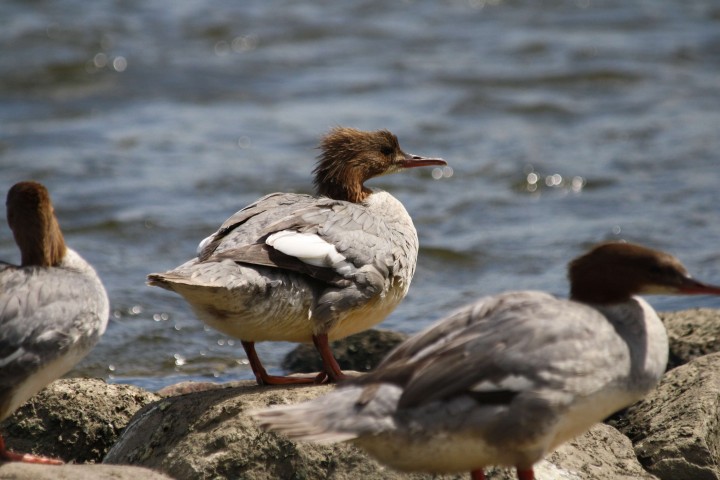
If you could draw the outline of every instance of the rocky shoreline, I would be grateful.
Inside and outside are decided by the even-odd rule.
[[[468,474],[438,476],[398,473],[379,464],[347,443],[327,446],[297,443],[259,429],[243,412],[268,405],[303,401],[328,391],[333,386],[259,387],[250,381],[227,384],[191,383],[176,385],[154,393],[130,385],[109,384],[97,379],[65,379],[54,382],[0,425],[9,449],[57,457],[70,463],[59,467],[10,463],[0,464],[0,479],[224,479],[466,479]],[[645,399],[554,452],[536,467],[537,480],[572,479],[720,479],[720,356],[720,310],[696,309],[660,314],[670,334],[670,368],[658,388]],[[367,370],[404,337],[394,332],[369,331],[333,345],[343,369]],[[290,354],[283,365],[291,371],[316,371],[314,356],[301,347]],[[488,479],[499,480],[514,478],[511,469],[488,470]]]

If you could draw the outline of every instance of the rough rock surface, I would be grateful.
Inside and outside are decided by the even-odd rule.
[[[126,432],[108,454],[104,463],[122,463],[145,466],[162,471],[176,479],[205,478],[267,479],[314,479],[318,478],[351,479],[401,478],[391,471],[368,459],[363,453],[347,444],[324,446],[302,443],[294,443],[280,436],[260,430],[244,412],[271,404],[301,401],[328,391],[333,386],[288,387],[259,387],[247,381],[245,386],[208,390],[167,398],[142,409],[128,427]]]
[[[365,372],[375,367],[390,350],[407,338],[406,334],[385,330],[371,329],[331,343],[331,347],[336,359],[343,370],[352,370],[360,372]],[[320,356],[312,345],[306,344],[300,344],[283,359],[282,366],[285,371],[292,373],[299,373],[318,372],[322,367]]]
[[[13,462],[0,464],[0,479],[5,480],[168,480],[172,478],[145,468],[137,467],[93,464],[79,465],[68,464],[59,466],[50,466]]]
[[[86,463],[100,462],[134,414],[143,406],[159,398],[154,394],[133,386],[107,383],[98,379],[75,379],[57,380],[20,407],[13,415],[0,424],[0,430],[3,434],[9,449],[25,453],[32,453],[61,459],[67,462]]]
[[[542,474],[548,464],[576,476],[560,477],[567,478],[602,480],[612,480],[653,479],[658,478],[643,469],[637,459],[633,450],[633,446],[629,439],[613,427],[603,424],[597,424],[589,431],[583,435],[561,446],[536,468],[539,478],[546,478]]]
[[[719,426],[720,404],[720,352],[698,358],[667,373],[658,387],[643,400],[629,409],[617,425],[634,443],[637,456],[646,469],[662,479],[691,480],[720,479],[720,430]]]
[[[317,396],[330,390],[333,386],[290,387],[259,387],[247,381],[244,386],[205,390],[164,399],[141,409],[105,459],[105,463],[127,463],[156,469],[178,479],[203,478],[264,479],[398,479],[468,479],[468,474],[439,476],[400,473],[380,465],[361,451],[348,444],[323,446],[291,441],[281,436],[260,430],[245,412],[273,404],[297,402]],[[537,466],[538,480],[583,479],[601,480],[643,478],[655,478],[644,473],[634,457],[631,444],[626,437],[610,427],[599,425],[590,432],[552,454],[552,462],[543,462]],[[514,478],[512,469],[488,469],[488,478],[497,480]]]
[[[658,314],[667,328],[670,347],[670,356],[668,364],[669,370],[704,355],[720,351],[720,310],[714,309],[692,309],[674,312],[666,312]]]
[[[645,471],[635,457],[632,445],[628,438],[612,427],[602,424],[597,424],[584,434],[577,438],[561,446],[544,460],[534,466],[536,480],[657,480],[655,476]],[[487,470],[489,480],[517,480],[514,470],[505,468],[492,468]]]

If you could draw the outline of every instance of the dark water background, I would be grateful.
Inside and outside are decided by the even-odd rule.
[[[646,1],[362,1],[350,2],[242,1],[8,1],[0,2],[0,189],[3,193],[16,181],[35,178],[49,186],[68,242],[96,266],[111,296],[112,321],[105,338],[75,372],[155,388],[183,379],[230,381],[251,376],[239,343],[203,327],[177,295],[145,286],[145,274],[171,268],[193,256],[197,243],[235,211],[263,194],[275,191],[309,192],[317,138],[334,124],[394,131],[407,152],[446,157],[455,174],[435,180],[430,169],[381,178],[371,183],[397,195],[414,218],[422,244],[419,265],[409,296],[381,326],[413,333],[452,308],[484,294],[523,287],[566,293],[565,263],[595,241],[613,239],[636,241],[677,254],[697,277],[720,283],[720,3],[713,1],[656,0]],[[662,311],[700,306],[720,307],[719,299],[656,297],[650,301]],[[258,351],[273,370],[292,344],[264,343]],[[0,229],[0,259],[19,260],[8,228]]]

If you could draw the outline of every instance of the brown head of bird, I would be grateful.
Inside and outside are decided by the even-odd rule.
[[[442,159],[423,157],[406,153],[401,149],[397,137],[387,130],[381,130],[368,132],[346,127],[336,127],[323,137],[319,147],[321,151],[314,171],[316,194],[339,200],[362,203],[372,191],[364,186],[364,182],[374,177],[398,172],[410,168],[426,166],[443,166],[448,164]]]

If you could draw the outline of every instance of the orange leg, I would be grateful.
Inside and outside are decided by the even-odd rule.
[[[316,377],[315,382],[318,383],[322,383],[327,380],[329,382],[337,382],[343,380],[347,377],[342,371],[333,354],[330,348],[327,334],[320,334],[318,335],[313,335],[313,342],[322,359],[323,365],[323,371]]]
[[[259,385],[272,385],[295,384],[310,384],[314,383],[315,379],[310,377],[295,377],[277,376],[269,375],[262,365],[254,346],[254,342],[250,341],[240,341],[246,353],[252,370]]]
[[[326,382],[337,382],[346,378],[335,358],[330,348],[327,334],[313,335],[313,342],[321,357],[323,364],[323,370],[315,378],[278,376],[269,375],[262,365],[254,346],[254,342],[250,341],[240,341],[246,353],[252,370],[259,385],[307,384],[311,383],[320,384]]]
[[[4,439],[0,434],[0,461],[4,461],[8,462],[12,461],[30,463],[53,465],[61,465],[65,462],[56,459],[28,454],[21,454],[9,451],[6,448]]]
[[[473,470],[471,473],[471,480],[485,480],[486,478],[483,470],[481,469],[477,469],[479,470]]]

